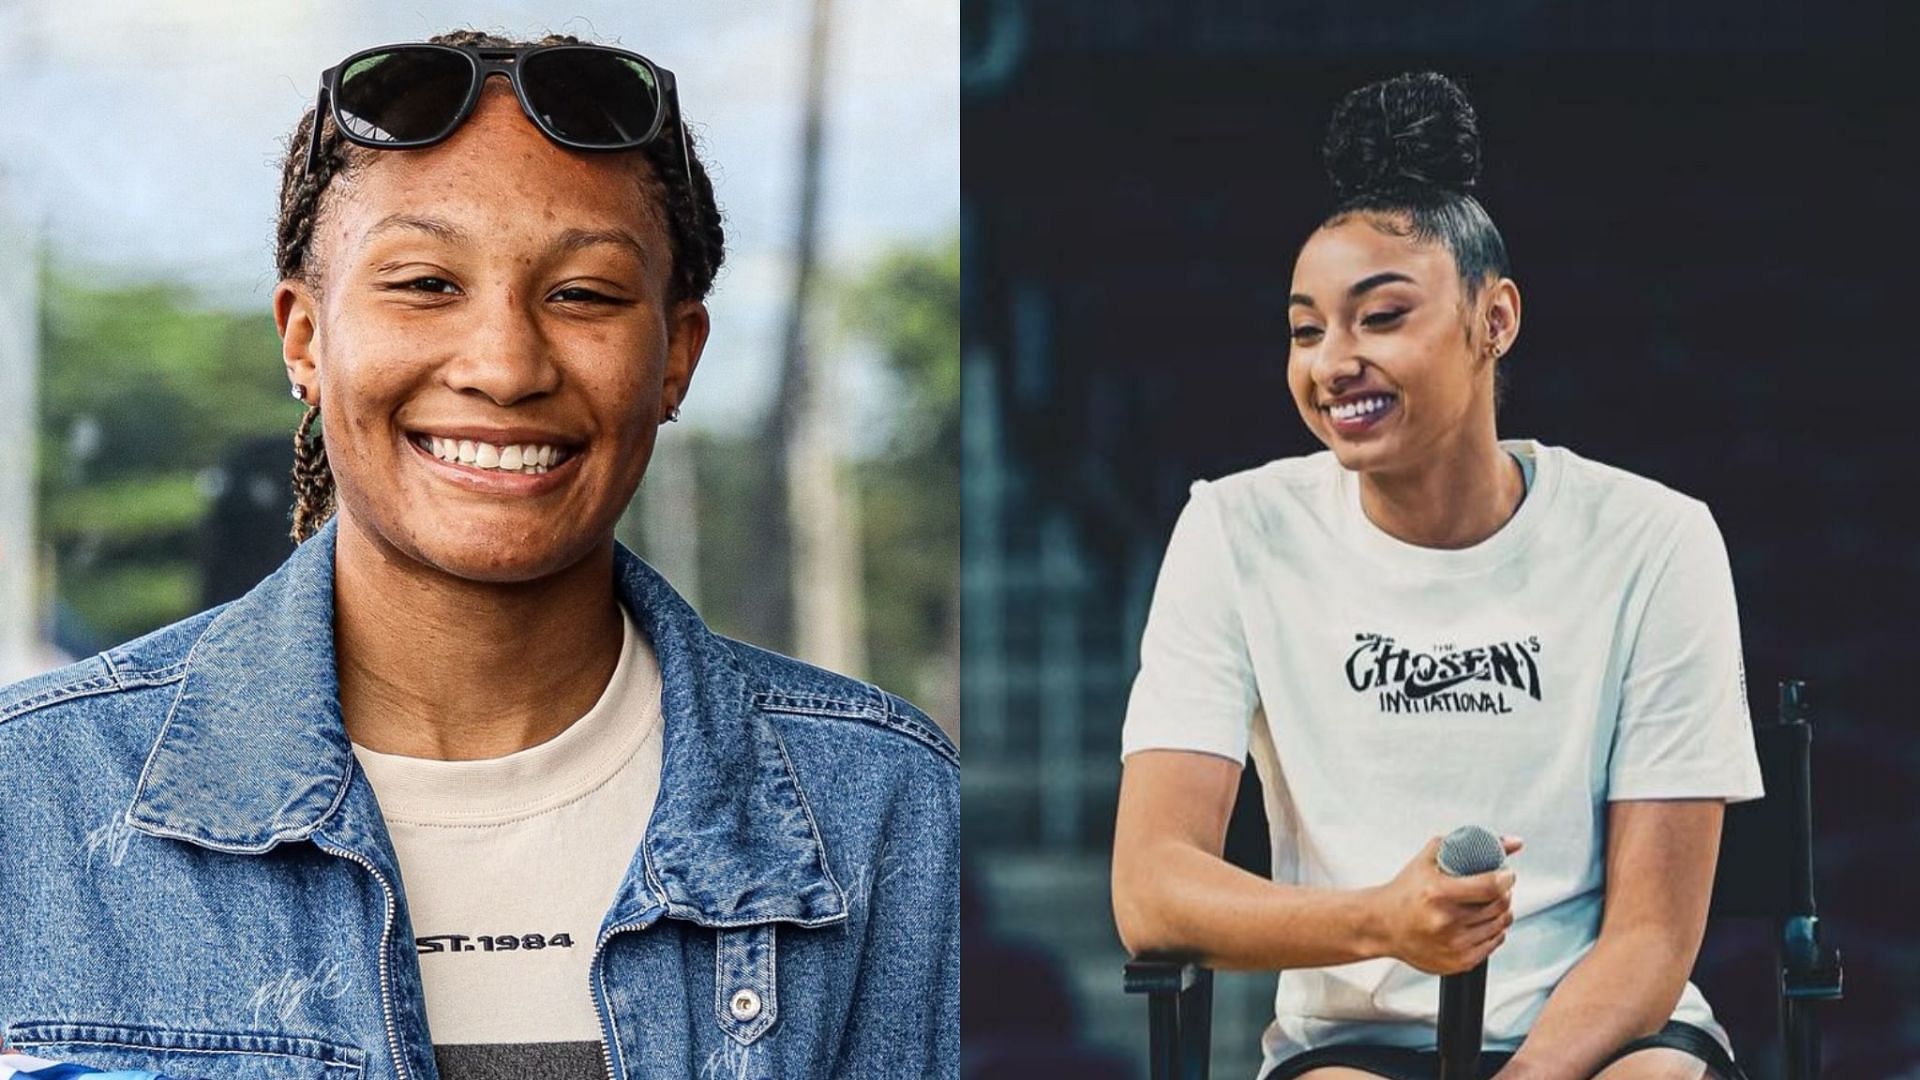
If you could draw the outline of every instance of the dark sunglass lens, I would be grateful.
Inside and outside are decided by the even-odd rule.
[[[404,48],[362,56],[341,73],[337,117],[350,134],[375,143],[411,143],[431,140],[449,131],[470,90],[475,69],[463,54],[435,49]]]
[[[635,143],[652,133],[659,111],[659,91],[652,72],[645,64],[613,53],[583,48],[560,48],[533,54],[524,60],[520,75],[528,102],[553,133],[566,140],[588,146],[617,146]]]

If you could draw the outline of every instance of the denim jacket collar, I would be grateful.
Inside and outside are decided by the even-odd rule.
[[[190,650],[177,696],[144,766],[127,819],[135,829],[227,852],[259,853],[285,841],[306,840],[342,808],[356,764],[339,708],[333,637],[333,580],[337,518],[332,518],[252,591],[220,609]],[[733,648],[711,630],[661,576],[624,545],[615,543],[614,586],[653,646],[662,671],[663,767],[659,792],[638,858],[618,892],[610,920],[642,917],[646,908],[713,927],[787,920],[814,927],[847,918],[847,896],[829,872],[826,853],[800,782],[768,718],[753,707],[749,688]]]

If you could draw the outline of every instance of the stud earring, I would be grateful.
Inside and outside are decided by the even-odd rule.
[[[677,422],[680,417],[680,410],[678,406],[670,407],[665,418],[666,422]]]
[[[307,390],[303,384],[292,384],[290,391],[291,396],[304,402],[306,399]]]

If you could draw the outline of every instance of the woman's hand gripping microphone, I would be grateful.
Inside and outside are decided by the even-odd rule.
[[[1438,864],[1443,838],[1434,836],[1374,897],[1386,953],[1426,973],[1444,975],[1470,970],[1484,960],[1505,941],[1505,932],[1513,921],[1511,896],[1515,878],[1514,870],[1503,868],[1461,876],[1449,876]],[[1515,854],[1524,846],[1518,837],[1500,837],[1503,854]]]

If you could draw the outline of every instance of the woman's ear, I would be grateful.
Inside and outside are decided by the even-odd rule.
[[[314,346],[317,335],[317,315],[315,299],[307,285],[294,279],[284,279],[277,284],[272,297],[272,305],[276,326],[282,342],[283,361],[291,384],[306,388],[302,398],[308,406],[318,406],[320,402],[319,375]]]
[[[684,300],[674,305],[670,313],[668,355],[662,391],[663,419],[684,405],[692,376],[702,354],[710,332],[709,311],[702,300]]]
[[[1503,355],[1511,349],[1520,327],[1521,301],[1518,287],[1510,278],[1502,277],[1489,286],[1489,300],[1486,316],[1487,340],[1495,356]]]

